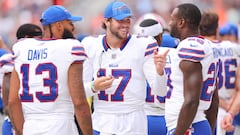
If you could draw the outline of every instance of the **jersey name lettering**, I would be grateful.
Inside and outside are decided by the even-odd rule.
[[[215,58],[218,58],[220,55],[221,57],[228,56],[233,56],[233,52],[232,48],[213,48],[213,54]]]
[[[34,50],[28,50],[28,60],[35,60],[46,59],[47,57],[47,48],[43,48],[43,49],[36,50],[38,49]]]

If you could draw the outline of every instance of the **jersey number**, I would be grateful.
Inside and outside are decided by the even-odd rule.
[[[215,87],[216,79],[217,74],[216,74],[218,70],[219,66],[219,62],[217,63],[213,63],[209,66],[208,71],[209,78],[206,79],[203,83],[203,87],[201,93],[200,99],[206,101],[210,101],[213,94],[213,91],[209,91],[209,87]],[[166,98],[170,98],[172,93],[173,87],[171,83],[171,77],[170,79],[171,75],[170,76],[171,72],[171,68],[165,68],[165,69],[168,79],[167,83],[168,87],[168,91],[166,97]]]
[[[212,75],[213,76],[208,78],[203,82],[203,86],[201,94],[200,99],[204,101],[210,101],[213,94],[213,91],[209,91],[209,87],[215,87],[217,74],[219,66],[218,64],[220,63],[214,64],[216,63],[212,63],[209,67],[208,71],[208,75]]]
[[[165,103],[165,97],[160,96],[156,95],[152,94],[152,91],[150,86],[148,82],[147,81],[147,85],[146,90],[147,88],[146,93],[146,97],[145,101],[148,103],[154,103],[155,97],[156,96],[156,100],[157,99],[159,103]]]
[[[117,78],[122,77],[122,79],[116,89],[114,93],[114,94],[111,95],[111,101],[122,101],[124,100],[124,96],[123,94],[126,87],[131,77],[131,70],[129,69],[123,69],[125,70],[117,69],[112,69],[112,76],[113,74],[114,78]],[[108,101],[108,94],[104,91],[100,91],[99,95],[98,93],[99,100],[103,100]],[[99,69],[102,70],[98,72],[101,72],[101,75],[105,76],[106,74],[104,69]]]
[[[29,85],[29,73],[30,65],[28,64],[24,64],[21,66],[22,80],[23,91],[21,95],[20,93],[20,98],[22,102],[33,102],[33,94],[35,94],[37,99],[41,102],[50,102],[55,101],[58,95],[58,84],[56,83],[57,77],[57,69],[55,65],[51,63],[43,63],[45,64],[40,64],[37,66],[34,74],[36,75],[40,75],[44,73],[48,73],[48,78],[43,78],[43,86],[45,87],[49,87],[49,91],[47,92],[43,92],[43,90],[38,90],[34,93],[31,93]],[[33,79],[35,78],[30,78]]]
[[[220,90],[223,86],[224,87],[227,89],[231,89],[235,88],[235,81],[233,81],[236,75],[237,61],[236,59],[230,59],[226,60],[224,62],[220,62],[219,70],[218,79],[218,87]]]

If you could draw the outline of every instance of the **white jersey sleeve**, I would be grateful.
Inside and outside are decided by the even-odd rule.
[[[7,53],[3,55],[0,57],[0,65],[1,65],[0,69],[0,73],[2,74],[12,72],[14,64],[13,63],[13,57],[12,53]]]
[[[11,73],[12,71],[14,66],[13,61],[13,57],[12,53],[7,52],[2,50],[1,52],[0,63],[0,88],[2,87],[4,74],[7,73]],[[2,95],[2,92],[1,93]]]
[[[146,98],[145,100],[146,104],[144,105],[145,113],[148,115],[163,116],[165,113],[165,100],[166,92],[163,91],[167,90],[167,76],[165,79],[162,75],[162,78],[160,78],[164,80],[161,81],[165,83],[163,84],[159,84],[161,85],[160,88],[164,93],[159,95],[153,92],[152,88],[148,85],[147,86]],[[169,65],[170,65],[170,56],[169,56],[172,49],[174,49],[175,48],[160,47],[159,50],[159,52],[164,52],[170,49],[170,51],[167,56],[167,62],[165,68],[166,76],[168,75],[167,73]]]
[[[151,88],[154,94],[161,96],[165,96],[167,91],[165,85],[166,87],[166,79],[167,79],[165,74],[160,76],[156,71],[156,67],[153,65],[155,65],[153,59],[153,51],[159,49],[156,43],[155,44],[155,40],[150,41],[153,43],[148,45],[145,51],[145,54],[143,68],[145,75],[148,81],[149,85]],[[151,37],[149,37],[149,39],[153,38]]]
[[[91,36],[88,36],[83,39],[81,43],[82,43],[85,49],[85,51],[88,56],[84,62],[83,67],[83,77],[84,85],[86,96],[86,97],[90,97],[94,95],[94,94],[91,88],[91,82],[93,81],[94,77],[94,67],[98,66],[96,64],[99,64],[100,61],[96,61],[96,59],[100,58],[101,55],[98,53],[96,53],[98,49],[102,49],[103,50],[102,48],[98,48],[98,46],[94,44],[96,44],[98,42],[102,42],[100,38]],[[95,65],[96,65],[97,66],[93,66]]]

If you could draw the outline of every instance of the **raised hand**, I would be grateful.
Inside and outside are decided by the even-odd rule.
[[[154,54],[154,58],[153,56],[154,60],[154,63],[156,67],[157,72],[159,75],[163,75],[164,73],[164,66],[165,68],[167,58],[166,57],[170,49],[166,49],[168,50],[165,50],[162,52],[161,53],[156,51],[155,49]]]

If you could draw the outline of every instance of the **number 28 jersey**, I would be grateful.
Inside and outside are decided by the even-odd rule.
[[[184,95],[183,97],[184,89],[183,82],[184,82],[183,78],[183,74],[179,67],[180,62],[183,60],[187,60],[195,62],[200,62],[202,66],[202,70],[203,82],[198,110],[194,119],[193,123],[206,119],[203,111],[208,109],[211,103],[213,92],[216,87],[216,79],[219,66],[219,58],[213,55],[213,44],[208,40],[201,37],[189,37],[182,41],[181,41],[176,50],[175,53],[169,53],[169,57],[170,67],[167,74],[168,78],[168,90],[166,98],[165,111],[165,116],[167,125],[169,129],[175,128],[177,123],[179,113],[184,100]]]
[[[78,62],[82,63],[85,59],[86,55],[82,46],[78,40],[69,39],[47,40],[40,40],[31,38],[27,38],[22,40],[18,42],[13,46],[15,70],[17,71],[20,82],[19,96],[22,103],[22,107],[25,118],[31,117],[32,118],[36,118],[50,116],[55,114],[54,118],[59,116],[66,115],[72,117],[74,112],[73,111],[73,106],[71,98],[69,93],[68,82],[68,69],[71,64]]]

